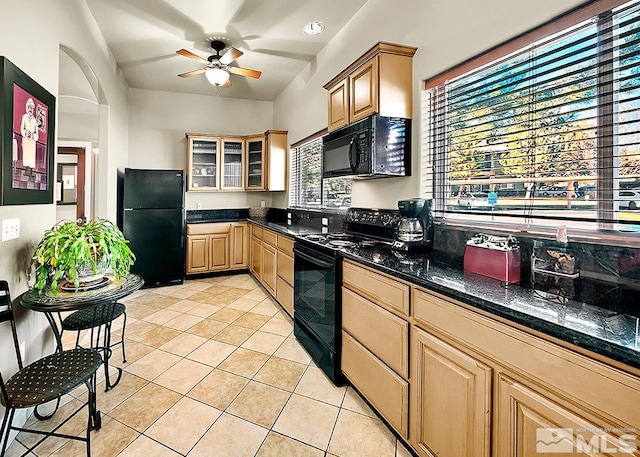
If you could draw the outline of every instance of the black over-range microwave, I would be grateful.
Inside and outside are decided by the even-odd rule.
[[[323,178],[327,178],[343,176],[376,177],[411,176],[411,119],[373,115],[356,123],[330,133],[323,137]]]

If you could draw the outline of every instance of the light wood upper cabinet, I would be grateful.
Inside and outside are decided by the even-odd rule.
[[[221,162],[220,189],[237,190],[242,190],[244,186],[243,174],[244,140],[241,138],[224,138],[220,140],[221,148]]]
[[[267,175],[266,190],[273,191],[285,191],[287,187],[288,153],[289,149],[287,135],[286,131],[269,130],[265,133],[266,145]]]
[[[287,131],[270,130],[261,135],[241,136],[222,136],[210,134],[187,133],[188,155],[187,191],[196,191],[207,192],[225,190],[286,191],[288,148]]]
[[[328,93],[328,131],[332,131],[350,124],[373,114],[395,117],[411,118],[413,110],[412,99],[412,58],[417,48],[380,42],[377,44],[324,86]]]
[[[378,108],[378,96],[379,90],[378,83],[378,58],[376,56],[356,70],[348,77],[350,93],[349,103],[349,116],[350,122],[354,122],[377,112]]]
[[[286,190],[286,176],[288,151],[287,136],[287,131],[270,130],[261,135],[246,138],[246,173],[245,190],[255,190],[282,191]]]
[[[220,140],[218,137],[213,137],[205,135],[193,134],[187,134],[188,154],[187,191],[214,191],[219,189]]]
[[[490,457],[491,393],[492,369],[451,345],[428,333],[414,327],[412,331],[411,364],[411,440],[414,448],[419,455],[427,457],[438,456],[461,456]]]
[[[245,138],[246,147],[245,188],[249,190],[263,190],[266,188],[265,183],[266,172],[265,149],[265,139],[264,135],[258,135],[256,136]]]
[[[344,79],[328,90],[328,103],[329,121],[328,130],[331,131],[336,130],[349,124],[349,115],[348,80]]]

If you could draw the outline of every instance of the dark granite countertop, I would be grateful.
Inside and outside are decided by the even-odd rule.
[[[567,299],[517,285],[504,286],[500,281],[476,274],[465,272],[458,266],[449,266],[450,258],[437,252],[399,252],[383,246],[346,248],[341,250],[342,256],[417,285],[465,303],[499,317],[617,361],[640,369],[640,306],[637,299],[639,291],[620,286],[605,288],[606,292],[598,293],[601,306]],[[284,225],[257,218],[248,219],[263,227],[294,237],[318,231],[308,228]]]
[[[226,209],[204,210],[186,210],[186,223],[189,224],[205,223],[226,222],[233,222],[246,219],[249,217],[248,208],[242,208],[238,209]]]
[[[476,274],[465,272],[459,268],[449,266],[446,259],[440,259],[438,253],[400,253],[385,247],[359,248],[342,249],[343,257],[351,259],[385,273],[406,280],[500,317],[636,368],[640,368],[640,308],[635,303],[627,304],[615,300],[621,298],[620,287],[613,288],[617,291],[611,302],[613,307],[603,307],[567,299],[516,285],[505,286],[500,281]],[[631,291],[627,298],[638,297],[638,291]]]

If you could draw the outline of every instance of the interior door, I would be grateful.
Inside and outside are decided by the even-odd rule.
[[[59,170],[56,178],[58,189],[62,196],[66,192],[68,195],[72,189],[75,197],[76,213],[76,219],[86,220],[85,207],[85,174],[86,164],[85,149],[78,147],[59,147],[57,152],[58,156],[62,155],[75,156],[76,171],[73,175],[73,179],[69,178],[65,179],[65,176]],[[66,165],[58,160],[58,170],[62,169],[60,165]],[[58,199],[58,203],[64,203],[64,199]],[[67,165],[73,165],[70,161]]]

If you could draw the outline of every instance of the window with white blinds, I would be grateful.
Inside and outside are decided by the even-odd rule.
[[[322,138],[316,138],[293,149],[291,156],[290,173],[289,207],[310,208],[344,209],[350,207],[351,197],[351,178],[342,178],[322,179]]]
[[[637,2],[631,2],[593,16],[500,58],[436,83],[427,82],[423,102],[425,129],[423,136],[423,192],[433,195],[437,214],[444,219],[494,223],[524,227],[568,225],[574,229],[640,231],[640,8]]]

